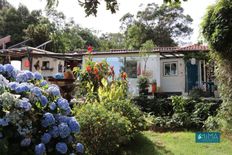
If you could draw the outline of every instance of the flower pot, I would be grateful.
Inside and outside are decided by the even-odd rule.
[[[154,94],[157,90],[157,85],[158,84],[154,83],[152,85],[152,94]]]

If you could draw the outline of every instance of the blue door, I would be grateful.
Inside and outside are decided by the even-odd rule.
[[[187,90],[189,91],[193,89],[193,88],[198,86],[198,66],[196,62],[196,64],[192,64],[189,62],[187,62]]]

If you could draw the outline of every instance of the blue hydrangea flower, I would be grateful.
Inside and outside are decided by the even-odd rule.
[[[9,75],[14,69],[14,68],[11,64],[8,64],[4,65],[4,71],[8,73]]]
[[[0,120],[0,125],[3,126],[8,126],[9,124],[9,120],[5,118],[1,119]]]
[[[62,142],[60,142],[56,144],[56,149],[59,153],[64,154],[66,154],[68,149],[66,144]]]
[[[43,96],[40,96],[41,105],[44,106],[46,106],[48,102],[48,100],[46,96],[42,95]]]
[[[49,132],[51,136],[52,135],[53,138],[57,138],[59,135],[59,130],[57,126],[53,126],[50,130]]]
[[[35,146],[35,154],[38,155],[44,155],[46,151],[46,148],[44,144],[42,143],[41,143]]]
[[[21,72],[17,74],[16,79],[17,82],[27,82],[27,74],[26,76],[25,72]]]
[[[51,95],[56,96],[60,96],[60,91],[58,86],[54,85],[50,85],[48,89],[47,88],[47,92]]]
[[[42,92],[40,88],[39,87],[35,87],[31,89],[31,93],[38,97],[42,96]]]
[[[69,127],[70,128],[72,133],[79,133],[80,131],[80,125],[74,117],[71,117],[71,118],[68,123]]]
[[[62,98],[60,98],[57,100],[57,104],[59,108],[66,111],[67,110],[69,110],[70,106],[69,108],[69,104],[67,100]]]
[[[40,85],[42,87],[47,85],[48,84],[47,81],[46,82],[45,80],[41,82]]]
[[[14,69],[10,74],[10,78],[11,77],[15,79],[18,73],[18,70]]]
[[[60,123],[64,123],[68,124],[68,123],[70,119],[69,117],[63,115],[57,114],[59,115],[55,115],[56,120]]]
[[[0,65],[0,73],[3,73],[4,71],[4,67],[1,63]]]
[[[33,80],[34,78],[34,74],[33,73],[29,71],[26,71],[24,72],[27,78],[27,80]]]
[[[47,112],[47,113],[44,114],[42,120],[41,124],[42,124],[43,127],[47,127],[52,125],[55,124],[55,119],[53,115],[53,114]]]
[[[49,143],[49,141],[50,141],[52,136],[48,133],[44,133],[41,137],[41,142],[45,144]]]
[[[49,107],[51,110],[55,110],[57,106],[56,107],[56,103],[52,102],[49,106]]]
[[[72,114],[71,113],[71,108],[69,106],[64,113],[66,115]]]
[[[29,111],[30,110],[32,106],[28,99],[26,98],[22,98],[24,99],[20,100],[20,104],[19,104],[21,108],[25,109],[25,111]]]
[[[31,86],[27,83],[22,83],[18,85],[15,90],[17,92],[15,93],[20,93],[30,91]]]
[[[9,87],[11,90],[15,90],[19,85],[19,83],[17,82],[10,82],[9,85]]]
[[[20,143],[20,144],[22,147],[26,147],[30,145],[31,143],[31,139],[29,138],[24,138]]]
[[[79,153],[83,153],[84,151],[84,147],[81,143],[77,143],[76,147],[76,151]]]
[[[35,79],[37,80],[41,80],[43,78],[41,74],[39,72],[35,72],[34,75]]]
[[[59,132],[59,134],[61,138],[65,138],[69,136],[71,131],[69,127],[66,123],[62,123],[58,126]]]

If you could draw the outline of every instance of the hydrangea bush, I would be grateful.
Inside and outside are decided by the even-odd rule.
[[[76,154],[83,153],[84,148],[82,144],[77,142],[74,135],[80,133],[80,126],[76,119],[72,115],[71,109],[67,100],[62,98],[58,86],[54,85],[49,85],[38,72],[34,73],[27,71],[18,71],[11,64],[1,65],[0,63],[0,154],[34,154],[38,155],[51,154]]]

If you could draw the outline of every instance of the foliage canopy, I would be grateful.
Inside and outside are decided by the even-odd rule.
[[[78,0],[78,1],[81,7],[82,6],[85,10],[86,16],[92,15],[96,16],[97,14],[97,10],[101,2],[99,1],[101,0],[87,0],[89,1],[83,0]],[[106,4],[106,10],[110,10],[112,14],[113,13],[117,13],[116,12],[118,9],[118,0],[104,0],[104,1]],[[60,0],[46,0],[47,2],[47,8],[51,8],[58,5],[59,1]],[[162,0],[166,3],[180,3],[182,1],[188,1],[186,0]]]
[[[220,112],[220,116],[222,125],[220,125],[224,131],[228,131],[228,132],[232,133],[232,95],[231,97],[232,91],[231,89],[232,85],[232,76],[231,78],[232,70],[232,65],[231,61],[232,53],[232,37],[231,39],[232,31],[232,24],[231,20],[232,16],[232,1],[228,0],[219,0],[216,4],[209,7],[207,14],[206,14],[202,23],[202,31],[203,35],[209,44],[213,51],[211,55],[217,63],[216,71],[216,75],[218,83],[220,94],[223,101]]]

